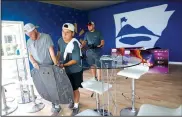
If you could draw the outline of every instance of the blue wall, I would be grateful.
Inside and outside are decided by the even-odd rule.
[[[126,23],[130,21],[129,25],[125,25],[125,29],[124,27],[122,31],[121,28],[117,28],[121,31],[119,33],[121,36],[127,34],[139,34],[143,33],[152,35],[157,37],[158,39],[154,45],[154,47],[160,47],[165,49],[169,49],[169,60],[172,61],[178,62],[182,62],[182,55],[181,51],[182,41],[182,2],[168,2],[161,1],[157,2],[130,2],[122,3],[115,5],[98,9],[90,11],[89,14],[89,19],[94,21],[96,25],[96,29],[97,29],[102,32],[103,36],[105,40],[106,44],[104,48],[104,53],[110,53],[110,49],[117,46],[115,39],[116,39],[116,27],[118,27],[118,24],[115,25],[115,21],[114,14],[119,14],[125,16],[122,20]],[[141,46],[141,44],[136,44],[135,40],[142,40],[145,42],[152,39],[140,36],[139,36],[137,37],[131,37],[123,38],[122,43],[124,44],[128,44],[132,46]],[[135,16],[136,12],[141,9],[148,8],[156,6],[160,6],[158,5],[165,5],[163,6],[162,7],[163,11],[159,12],[160,8],[156,12],[154,7],[151,11],[146,13],[143,9],[142,13],[143,13],[140,18],[138,14]],[[146,44],[142,42],[143,46],[152,46],[151,43]],[[164,17],[169,13],[170,14],[171,12],[171,16],[168,18]],[[145,22],[145,24],[141,25],[141,21]],[[148,29],[153,28],[154,30],[150,30]],[[133,14],[130,12],[134,10]],[[163,26],[165,26],[165,22],[166,20],[166,27]],[[165,13],[164,12],[165,11],[170,11]],[[134,18],[134,20],[131,20],[131,18]],[[165,9],[166,5],[168,7]],[[137,28],[138,23],[139,25]],[[148,24],[146,24],[147,21]],[[134,30],[136,29],[137,31]]]
[[[57,41],[58,39],[61,35],[62,27],[63,23],[69,22],[72,23],[77,23],[78,29],[78,33],[75,35],[77,39],[83,38],[84,34],[80,36],[79,37],[79,33],[82,29],[87,30],[86,23],[87,25],[88,20],[88,16],[87,12],[82,11],[70,8],[44,3],[33,1],[10,1],[2,0],[2,20],[17,21],[23,21],[24,23],[25,24],[30,22],[39,26],[38,30],[41,32],[47,33],[51,35],[52,38],[55,45],[55,52],[57,49]]]

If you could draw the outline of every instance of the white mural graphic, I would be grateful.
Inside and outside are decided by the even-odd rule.
[[[167,4],[163,4],[165,5],[162,5],[151,7],[133,11],[122,13],[114,14],[114,15],[115,26],[116,48],[123,47],[143,47],[150,48],[154,47],[155,44],[162,34],[162,33],[167,26],[168,22],[169,19],[174,12],[174,10],[170,11],[165,11],[168,5]]]

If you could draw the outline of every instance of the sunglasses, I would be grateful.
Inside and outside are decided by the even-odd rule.
[[[91,21],[90,23],[89,21],[88,25],[92,25]]]
[[[62,27],[68,28],[68,25],[66,24]]]

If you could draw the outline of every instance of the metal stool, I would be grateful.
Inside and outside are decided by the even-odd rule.
[[[36,96],[34,92],[33,81],[32,81],[30,76],[26,77],[29,78],[25,81],[20,83],[22,83],[22,84],[30,86],[31,97],[30,101],[31,100],[32,103],[33,101],[33,106],[29,108],[27,112],[29,113],[33,113],[37,112],[41,110],[45,107],[45,104],[41,103],[43,102],[36,103],[37,96]]]
[[[30,113],[34,113],[37,112],[41,110],[45,107],[45,104],[41,103],[43,102],[37,103],[36,102],[34,91],[33,85],[31,83],[30,87],[32,98],[34,100],[32,100],[34,104],[31,108],[31,109],[26,112]]]
[[[122,70],[116,74],[119,75],[124,76],[132,79],[132,107],[125,108],[120,111],[120,116],[136,116],[137,114],[137,109],[135,107],[135,79],[139,79],[142,75],[148,72],[149,68],[148,66],[140,64],[140,65],[135,66],[127,68],[126,68],[123,70]]]
[[[5,90],[4,86],[11,85],[9,84],[14,84],[14,82],[9,82],[11,83],[5,83],[2,87],[1,85],[2,89],[2,92],[1,90],[2,94],[2,99],[4,108],[2,108],[1,112],[2,110],[2,116],[10,114],[15,111],[18,107],[18,105],[13,105],[13,106],[8,104],[8,106],[6,100]]]
[[[99,93],[100,95],[107,91],[111,88],[112,88],[112,85],[107,83],[103,83],[99,81],[94,80],[96,79],[92,79],[87,81],[82,82],[83,89],[84,88],[88,90],[92,91],[96,93],[96,104],[97,108],[95,109],[94,110],[94,111],[99,113],[99,114],[103,116],[107,116],[111,115],[111,113],[104,109],[102,109],[100,108]]]

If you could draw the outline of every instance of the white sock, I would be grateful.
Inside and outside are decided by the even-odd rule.
[[[74,108],[78,108],[79,103],[74,103]]]
[[[60,106],[59,105],[55,105],[55,108],[59,108]]]

